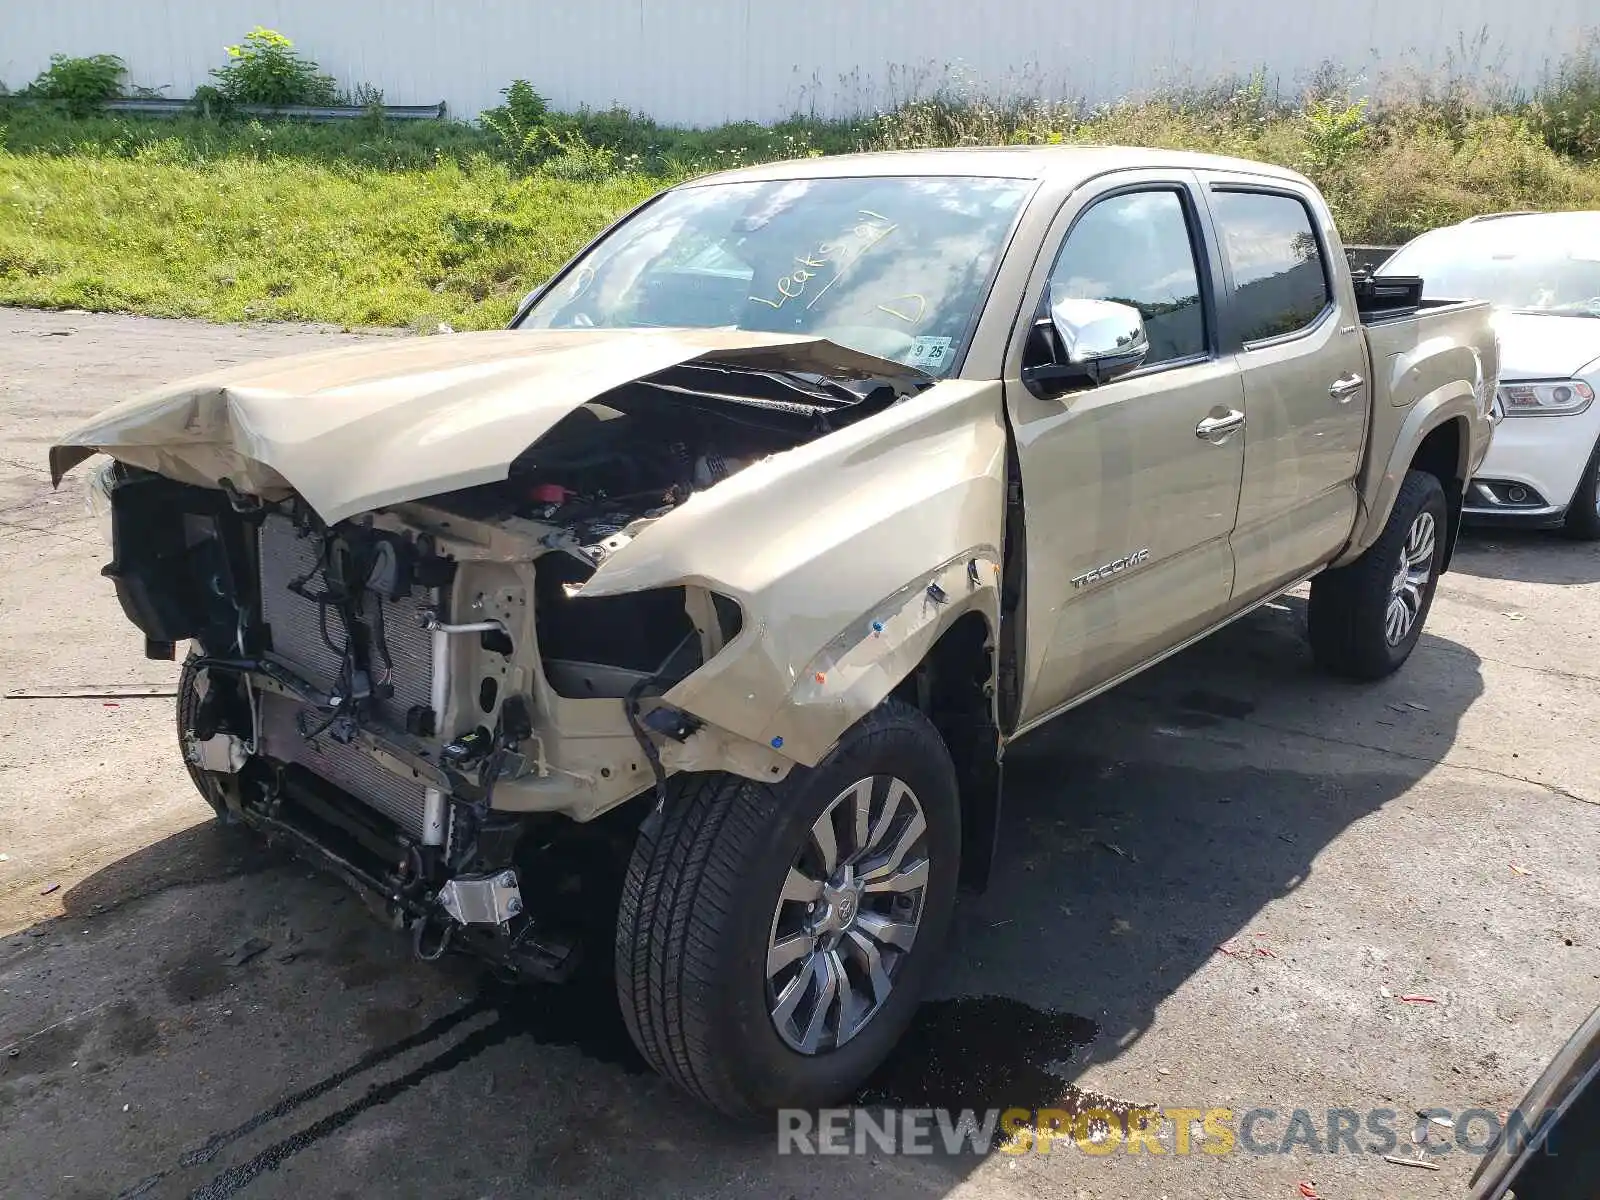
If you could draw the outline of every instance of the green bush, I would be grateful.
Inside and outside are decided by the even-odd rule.
[[[531,167],[544,156],[549,144],[546,122],[548,103],[527,80],[519,79],[500,91],[505,103],[481,113],[479,120],[481,126],[493,137],[501,155],[515,167]]]
[[[575,182],[597,182],[618,174],[621,168],[621,160],[617,151],[608,147],[591,145],[575,133],[564,136],[552,134],[551,141],[554,153],[540,164],[539,172],[547,177]]]
[[[226,47],[229,63],[211,72],[221,97],[229,103],[278,106],[295,105],[328,105],[338,102],[338,92],[333,78],[320,72],[317,64],[300,56],[289,39],[278,32],[258,26],[249,32],[239,45]]]
[[[1571,55],[1562,63],[1554,77],[1542,88],[1531,106],[1532,123],[1548,146],[1557,152],[1585,159],[1600,158],[1600,46],[1591,45],[1587,50]]]
[[[27,94],[39,98],[63,102],[68,112],[75,116],[86,116],[120,94],[122,81],[126,70],[124,61],[116,55],[106,54],[78,57],[57,54],[51,56],[49,68],[40,74],[27,89]]]
[[[1308,105],[1304,115],[1307,126],[1304,167],[1311,176],[1331,175],[1343,168],[1366,145],[1368,133],[1367,103],[1365,99],[1354,102],[1329,97],[1312,100]]]

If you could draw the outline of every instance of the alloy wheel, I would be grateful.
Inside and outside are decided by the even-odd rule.
[[[1398,565],[1391,584],[1385,620],[1385,636],[1389,645],[1398,646],[1409,636],[1420,615],[1433,569],[1436,544],[1436,522],[1431,512],[1423,511],[1412,522],[1400,552]]]
[[[854,1038],[882,1008],[916,939],[923,915],[930,868],[927,846],[927,824],[920,801],[906,783],[894,776],[874,776],[860,780],[836,796],[812,825],[807,842],[791,864],[772,921],[765,971],[770,1015],[778,1034],[791,1049],[812,1056],[838,1048]]]

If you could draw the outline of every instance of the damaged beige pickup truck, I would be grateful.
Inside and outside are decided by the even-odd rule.
[[[221,816],[288,840],[379,896],[425,958],[466,950],[526,979],[561,980],[584,955],[614,964],[620,1009],[643,1056],[693,1095],[732,1115],[835,1101],[856,1089],[906,1028],[950,924],[958,883],[982,886],[997,842],[1004,747],[1046,721],[1309,577],[1311,652],[1332,672],[1372,680],[1398,669],[1416,644],[1457,529],[1464,487],[1488,446],[1498,361],[1486,305],[1409,303],[1351,276],[1323,198],[1299,175],[1258,164],[1150,150],[1042,148],[863,155],[764,166],[685,183],[629,213],[523,303],[510,330],[371,343],[225,370],[125,402],[67,436],[50,452],[54,479],[100,450],[114,545],[106,574],[155,658],[191,642],[177,710],[180,740],[196,784]]]

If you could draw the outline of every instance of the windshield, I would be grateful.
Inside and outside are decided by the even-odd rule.
[[[1424,295],[1431,299],[1484,299],[1501,308],[1524,312],[1600,318],[1600,213],[1499,218],[1443,229],[1424,235],[1402,249],[1381,268],[1381,274],[1419,276],[1424,279]]]
[[[960,359],[995,267],[1031,181],[968,177],[867,177],[708,184],[670,192],[616,228],[549,289],[518,324],[522,328],[720,327],[821,336],[854,349],[945,376]]]

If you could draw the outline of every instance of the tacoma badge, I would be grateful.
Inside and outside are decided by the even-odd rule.
[[[1076,590],[1119,573],[1139,567],[1149,560],[1150,550],[1145,548],[1113,561],[1076,577],[1071,580],[1074,589]]]

